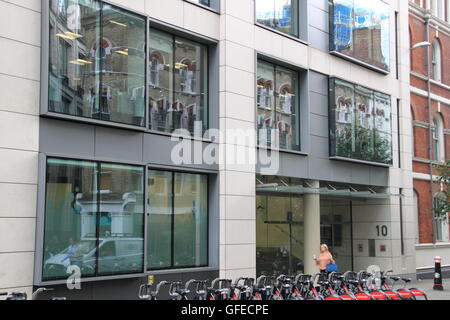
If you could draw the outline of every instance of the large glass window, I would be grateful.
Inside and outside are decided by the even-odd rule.
[[[330,155],[340,157],[387,164],[392,164],[392,145],[391,122],[391,97],[364,87],[360,86],[338,79],[332,78],[330,82],[331,95],[330,100]]]
[[[263,275],[270,276],[278,276],[282,274],[296,274],[304,272],[304,208],[303,199],[300,195],[296,197],[288,195],[266,194],[258,194],[256,198],[256,204],[257,208],[256,215],[256,268],[257,276]]]
[[[46,185],[45,222],[43,281],[64,279],[68,276],[66,272],[68,266],[73,265],[80,267],[82,277],[131,273],[138,273],[143,271],[144,201],[144,167],[75,160],[48,158],[47,162]]]
[[[146,18],[98,1],[88,0],[50,0],[49,67],[49,92],[48,111],[101,120],[140,126],[144,126],[145,112],[145,68]]]
[[[184,129],[189,131],[192,135],[201,136],[208,127],[208,50],[207,46],[174,36],[167,33],[152,29],[150,33],[149,78],[149,129],[170,133],[177,129]]]
[[[298,23],[299,11],[298,7],[299,1],[297,0],[255,0],[256,12],[256,21],[260,24],[295,37],[299,37],[299,27]]]
[[[195,267],[206,266],[208,262],[208,179],[207,175],[150,170],[148,185],[148,224],[147,229],[148,269],[161,269]]]
[[[332,18],[330,29],[332,32],[330,39],[330,50],[355,59],[364,63],[385,71],[389,71],[390,63],[390,6],[382,0],[333,0],[330,13]]]
[[[258,61],[257,80],[257,106],[258,128],[258,141],[259,145],[275,148],[290,150],[300,151],[299,132],[298,73],[292,70],[262,61]]]

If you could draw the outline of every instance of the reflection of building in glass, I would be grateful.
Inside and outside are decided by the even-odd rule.
[[[392,163],[391,122],[391,105],[390,96],[379,93],[372,90],[337,79],[331,79],[330,86],[333,91],[333,96],[334,103],[330,111],[330,116],[334,113],[335,122],[330,124],[330,130],[335,133],[331,140],[331,153],[335,156],[361,160],[388,164]]]
[[[351,49],[352,45],[353,12],[353,7],[351,2],[347,1],[335,1],[334,8],[334,42],[335,50],[340,51],[346,49]]]
[[[144,104],[145,100],[144,84],[145,64],[145,33],[142,29],[146,26],[145,20],[129,13],[106,5],[102,5],[95,1],[72,1],[69,6],[63,1],[52,0],[50,7],[50,40],[49,111],[103,120],[142,126],[145,112]]]
[[[256,7],[256,18],[257,22],[268,27],[293,36],[298,37],[298,25],[297,27],[298,16],[296,13],[298,6],[298,0],[287,0],[283,1],[273,0],[268,1],[256,1],[255,5]]]
[[[299,150],[298,135],[297,85],[298,87],[296,72],[265,62],[259,61],[258,66],[257,95],[257,120],[259,134],[258,138],[260,145],[272,147],[278,147],[281,149],[290,149]],[[275,129],[277,133],[273,132]]]
[[[389,44],[389,6],[380,0],[372,1],[348,0],[335,0],[333,3],[333,30],[332,51],[336,51],[383,70],[389,70],[390,61]]]
[[[150,67],[150,107],[150,128],[157,131],[171,132],[177,129],[186,129],[192,134],[196,132],[195,122],[202,122],[204,127],[199,130],[205,130],[207,125],[207,114],[206,110],[207,102],[206,70],[207,56],[207,49],[202,45],[176,37],[156,30],[151,32],[155,37],[151,40],[149,61]]]

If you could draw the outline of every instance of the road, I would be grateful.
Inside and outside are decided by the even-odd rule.
[[[450,279],[444,279],[443,282],[443,286],[444,290],[443,291],[439,291],[433,290],[434,280],[430,279],[431,280],[416,280],[409,284],[408,287],[415,287],[419,289],[421,289],[425,291],[430,301],[431,300],[450,300]]]

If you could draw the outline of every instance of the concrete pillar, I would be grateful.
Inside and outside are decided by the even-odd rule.
[[[304,268],[305,268],[304,272],[307,274],[313,274],[319,271],[313,259],[314,254],[318,257],[320,251],[320,195],[317,190],[317,193],[304,195]],[[313,187],[319,189],[319,182],[314,180]]]

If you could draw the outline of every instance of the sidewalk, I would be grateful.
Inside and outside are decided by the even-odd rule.
[[[450,279],[443,279],[443,283],[444,291],[439,291],[433,290],[434,280],[430,279],[426,279],[428,280],[414,280],[410,283],[408,284],[407,288],[412,288],[417,287],[415,288],[421,289],[426,292],[427,295],[429,300],[450,300]]]

